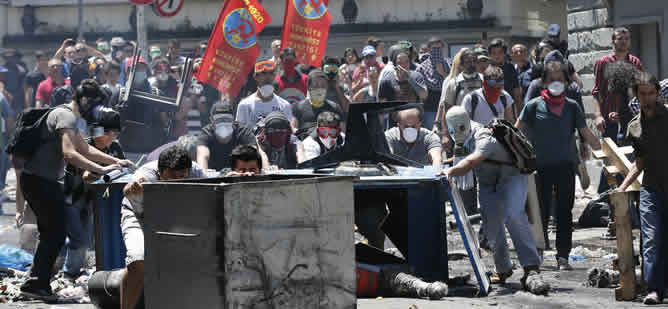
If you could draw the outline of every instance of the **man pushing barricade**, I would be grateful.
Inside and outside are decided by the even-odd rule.
[[[515,147],[519,143],[529,144],[524,137],[507,122],[500,120],[492,121],[487,127],[482,127],[471,120],[466,110],[460,106],[454,106],[447,111],[446,120],[455,144],[460,144],[469,139],[474,138],[474,149],[472,153],[452,167],[441,172],[449,178],[464,176],[474,168],[478,179],[479,201],[487,238],[494,255],[496,270],[492,275],[492,283],[504,283],[513,273],[504,226],[507,227],[524,271],[521,281],[523,288],[535,294],[546,294],[550,287],[541,277],[539,267],[542,261],[537,252],[536,242],[525,211],[525,202],[527,197],[528,179],[525,173],[530,166],[522,166],[529,161],[516,157]],[[497,140],[501,136],[504,140]]]

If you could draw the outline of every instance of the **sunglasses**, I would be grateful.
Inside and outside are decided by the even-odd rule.
[[[487,80],[486,78],[485,82],[488,86],[496,88],[500,88],[504,86],[504,81],[503,79],[495,80]]]
[[[275,69],[275,65],[273,61],[263,61],[255,64],[255,73],[269,72],[269,71],[273,72]]]
[[[323,138],[326,138],[327,136],[336,137],[338,134],[340,129],[338,128],[322,127],[318,127],[317,130],[319,136]]]

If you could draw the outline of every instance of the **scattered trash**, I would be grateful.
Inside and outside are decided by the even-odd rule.
[[[586,258],[600,258],[606,256],[608,253],[604,250],[601,248],[595,249],[597,250],[592,250],[582,247],[584,246],[579,246],[577,247],[572,249],[571,251],[571,255],[578,255],[582,256]]]
[[[428,298],[432,300],[438,300],[448,295],[448,287],[445,283],[436,281],[437,282],[427,283],[412,275],[403,272],[395,271],[387,271],[385,274],[390,290],[393,292],[394,296],[401,297],[409,297]]]
[[[588,270],[588,277],[587,281],[585,285],[591,287],[603,288],[618,287],[620,280],[620,274],[618,271],[607,269],[597,268],[595,267]]]
[[[547,295],[551,287],[550,287],[549,283],[545,280],[541,274],[533,272],[534,273],[530,273],[526,280],[525,285],[526,289],[533,294],[538,295]]]
[[[86,269],[78,279],[74,281],[65,278],[61,275],[56,276],[56,279],[51,282],[52,291],[59,297],[58,302],[67,303],[91,303],[88,296],[87,283],[89,278],[94,269]],[[10,271],[5,272],[6,276],[0,282],[0,302],[12,303],[25,300],[21,295],[20,287],[28,278],[27,273],[10,269]],[[53,306],[49,308],[61,308]]]
[[[572,261],[583,260],[586,258],[582,255],[576,254],[570,254],[569,256],[569,260]]]
[[[33,259],[33,255],[19,248],[14,247],[3,243],[0,247],[0,266],[3,267],[17,269],[25,272],[32,263]]]

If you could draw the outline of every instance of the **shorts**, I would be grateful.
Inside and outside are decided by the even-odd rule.
[[[126,248],[126,266],[138,261],[144,261],[144,239],[143,226],[132,210],[122,206],[121,209],[121,230]]]

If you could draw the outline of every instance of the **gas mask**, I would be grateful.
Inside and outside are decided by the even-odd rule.
[[[157,78],[159,81],[163,81],[163,82],[168,80],[169,76],[166,72],[162,72],[158,74],[157,73]]]
[[[554,81],[548,85],[548,92],[549,92],[551,96],[557,97],[562,95],[565,90],[565,84],[562,82],[558,81]]]
[[[318,127],[317,130],[317,134],[319,139],[328,150],[332,149],[336,144],[336,140],[339,133],[339,128],[323,127]]]
[[[404,140],[408,143],[413,143],[417,140],[418,134],[418,129],[410,127],[409,127],[402,129],[402,135]]]
[[[258,90],[260,93],[262,97],[267,98],[273,95],[274,89],[273,85],[269,84],[265,85],[264,85],[258,88]]]
[[[471,121],[465,109],[461,106],[454,106],[447,111],[446,120],[449,132],[455,143],[454,151],[454,165],[455,165],[468,156],[472,150],[472,147],[466,147],[472,139]],[[473,177],[473,172],[471,171],[464,176],[452,177],[452,181],[459,190],[470,190],[473,186],[474,182]]]

